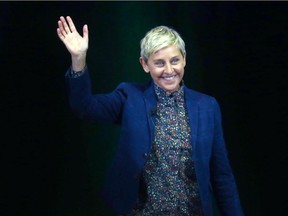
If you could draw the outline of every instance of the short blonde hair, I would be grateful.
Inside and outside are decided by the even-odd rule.
[[[165,26],[161,25],[163,26],[158,26],[154,28],[147,32],[145,36],[140,42],[140,47],[141,49],[140,56],[144,58],[146,62],[151,54],[156,52],[159,50],[172,45],[176,45],[179,49],[182,55],[184,56],[185,50],[185,43],[178,32],[173,29],[169,27]]]

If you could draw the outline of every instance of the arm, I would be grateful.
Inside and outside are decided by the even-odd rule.
[[[57,34],[60,39],[64,44],[69,52],[71,56],[72,63],[72,67],[73,71],[82,71],[84,68],[86,64],[86,56],[88,48],[88,43],[89,39],[88,32],[88,26],[86,25],[83,26],[83,37],[78,33],[72,20],[70,16],[67,16],[66,19],[62,16],[61,16],[58,22]]]
[[[212,176],[212,183],[215,195],[219,208],[223,215],[232,216],[243,216],[244,214],[240,203],[239,196],[235,180],[232,169],[229,162],[228,153],[226,148],[223,134],[222,123],[222,118],[220,108],[218,102],[214,100],[215,113],[214,118],[215,116],[215,129],[214,127],[215,132],[213,152],[212,155],[213,155],[211,167],[212,171],[211,178]]]
[[[89,73],[87,67],[86,70],[87,71],[81,78],[73,79],[67,78],[67,89],[69,97],[70,105],[72,109],[80,118],[90,120],[102,120],[119,123],[120,122],[122,105],[125,100],[121,89],[118,89],[109,94],[100,94],[92,95],[91,90],[91,85]],[[71,56],[72,64],[72,70],[78,72],[84,70],[86,63],[86,56],[88,48],[88,26],[86,25],[83,26],[83,37],[78,33],[72,20],[68,15],[65,19],[62,15],[58,22],[57,34],[60,39],[64,44],[69,52]]]

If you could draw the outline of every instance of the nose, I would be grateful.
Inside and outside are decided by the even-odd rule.
[[[165,67],[165,71],[164,72],[168,74],[174,73],[173,72],[173,66],[169,63],[167,63]]]

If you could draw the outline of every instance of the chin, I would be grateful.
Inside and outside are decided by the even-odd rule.
[[[170,92],[171,93],[178,90],[179,88],[175,86],[176,87],[171,88],[173,87],[164,88],[166,87],[162,88],[167,92]]]

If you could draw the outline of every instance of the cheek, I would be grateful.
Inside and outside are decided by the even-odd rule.
[[[150,72],[151,76],[152,76],[156,77],[161,75],[162,74],[162,70],[157,68],[152,68],[154,69],[151,68]]]
[[[184,65],[182,64],[180,65],[175,68],[179,73],[183,73],[184,71]]]

